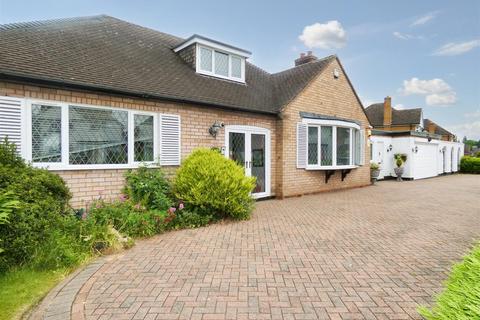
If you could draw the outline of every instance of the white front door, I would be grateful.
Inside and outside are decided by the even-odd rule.
[[[256,184],[252,194],[256,198],[266,197],[271,195],[270,178],[270,134],[269,130],[262,128],[247,126],[227,126],[225,130],[225,156],[235,161],[240,165],[244,167],[246,176],[252,176],[256,178]]]

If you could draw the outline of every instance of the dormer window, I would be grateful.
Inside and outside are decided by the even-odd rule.
[[[178,52],[181,54],[189,48],[195,48],[190,51],[195,52],[194,62],[194,67],[197,73],[210,76],[245,83],[245,61],[250,56],[250,52],[203,37],[195,35],[188,39],[173,51]]]

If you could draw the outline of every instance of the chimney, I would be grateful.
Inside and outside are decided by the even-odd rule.
[[[431,122],[429,122],[428,127],[428,132],[431,134],[435,134],[435,131],[436,127],[435,123]]]
[[[312,51],[308,51],[307,54],[303,53],[300,54],[300,57],[295,60],[295,66],[298,66],[307,63],[317,60],[317,57],[313,55]]]
[[[387,96],[384,100],[384,108],[383,125],[386,126],[390,126],[392,123],[392,112],[391,101],[391,97]]]

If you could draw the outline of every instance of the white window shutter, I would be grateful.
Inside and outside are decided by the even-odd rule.
[[[307,125],[303,123],[297,123],[297,168],[306,168],[307,162]]]
[[[0,139],[2,143],[6,136],[10,142],[16,144],[18,153],[22,155],[22,148],[26,147],[22,145],[22,100],[8,97],[0,97]]]
[[[365,147],[366,143],[365,138],[365,131],[364,129],[360,129],[360,165],[364,165],[365,163]]]
[[[160,114],[160,165],[179,165],[180,163],[181,148],[180,147],[181,139],[180,116],[176,115]]]

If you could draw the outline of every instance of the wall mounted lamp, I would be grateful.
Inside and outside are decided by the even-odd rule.
[[[215,121],[209,129],[209,132],[215,139],[220,129],[224,127],[224,123],[222,122]]]
[[[388,152],[392,151],[393,147],[392,144],[390,144],[387,149],[387,153]]]

